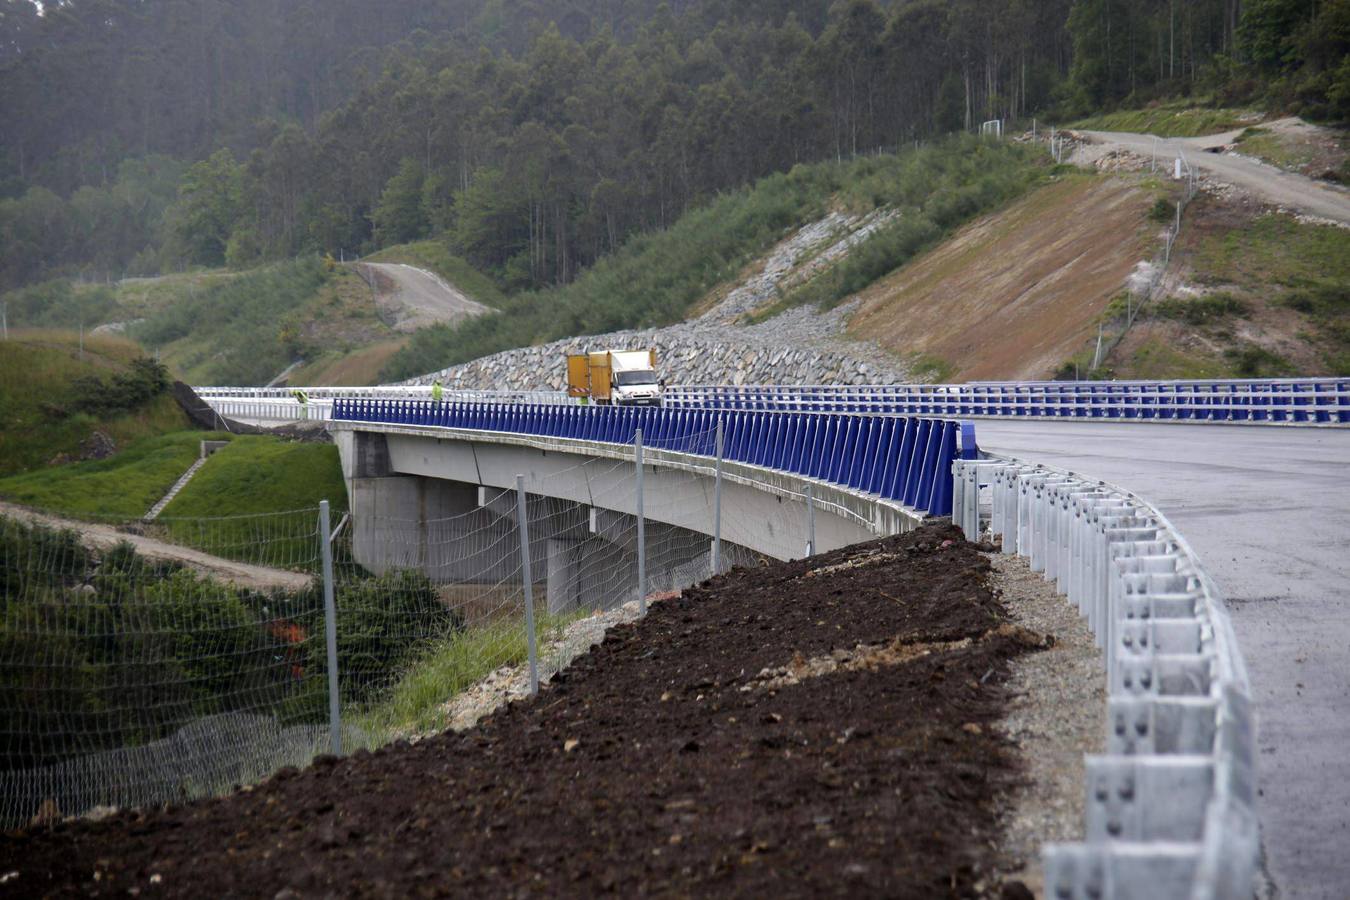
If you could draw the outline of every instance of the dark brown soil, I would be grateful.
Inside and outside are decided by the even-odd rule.
[[[1035,645],[1035,638],[1004,625],[1004,611],[986,584],[989,563],[950,526],[930,528],[796,563],[738,570],[654,607],[645,620],[618,628],[531,701],[507,706],[474,729],[281,773],[251,791],[162,811],[124,812],[102,823],[72,822],[0,838],[0,876],[15,872],[0,889],[5,895],[232,896],[546,896],[637,895],[961,897],[998,894],[1001,886],[984,878],[997,862],[998,800],[1018,779],[1015,752],[994,730],[1005,706],[1007,661]]]

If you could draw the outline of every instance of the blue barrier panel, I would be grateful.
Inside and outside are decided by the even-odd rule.
[[[951,469],[956,453],[956,422],[943,422],[941,428],[941,437],[934,462],[932,495],[925,507],[930,515],[943,516],[950,516],[952,511],[952,484]]]
[[[898,421],[892,436],[891,446],[885,459],[885,466],[880,490],[880,494],[887,499],[898,499],[903,491],[904,479],[906,472],[908,447],[912,447],[915,422],[913,418],[907,417]]]
[[[944,423],[940,422],[930,422],[927,439],[922,453],[919,457],[919,482],[915,500],[911,505],[920,509],[926,509],[929,505],[935,484],[936,460],[941,443]]]
[[[839,436],[830,466],[827,470],[826,480],[839,484],[844,482],[847,477],[847,467],[851,460],[852,450],[857,438],[857,426],[859,421],[857,417],[852,415],[844,417],[839,429]]]
[[[839,461],[847,444],[852,418],[847,416],[832,417],[834,427],[831,442],[827,448],[821,471],[820,478],[826,481],[837,482],[839,475]]]
[[[817,427],[810,454],[804,465],[803,473],[810,477],[820,477],[832,440],[832,432],[836,425],[836,419],[822,413],[816,413],[817,419]]]
[[[727,458],[736,461],[744,461],[745,421],[744,413],[738,410],[728,412],[727,427],[727,434],[725,448]]]
[[[803,412],[800,419],[799,437],[789,456],[789,470],[797,474],[805,474],[812,455],[812,448],[817,438],[819,425],[818,417],[814,413]]]
[[[750,461],[753,465],[763,465],[768,453],[768,436],[771,414],[760,412],[756,412],[752,427],[754,435]]]
[[[784,441],[787,422],[786,415],[779,413],[771,416],[768,428],[764,460],[764,466],[773,469],[779,469],[778,461],[780,457]]]
[[[857,443],[847,483],[848,488],[861,489],[870,476],[871,461],[876,451],[876,447],[879,436],[878,419],[870,415],[864,421],[861,439]]]
[[[860,487],[863,491],[874,494],[879,494],[882,481],[882,474],[889,451],[889,445],[894,432],[896,423],[903,421],[893,417],[885,416],[878,419],[878,432],[874,452],[869,456]]]
[[[906,473],[904,486],[901,498],[906,505],[915,506],[919,495],[921,484],[922,459],[927,450],[931,421],[927,419],[919,419],[910,455],[906,463]]]

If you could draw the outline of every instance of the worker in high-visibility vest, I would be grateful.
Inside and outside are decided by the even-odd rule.
[[[434,380],[432,385],[431,394],[433,402],[438,404],[441,402],[443,395],[443,387],[439,380]]]
[[[292,393],[298,403],[301,407],[301,418],[305,419],[309,419],[308,397],[306,392],[300,389],[294,389]]]

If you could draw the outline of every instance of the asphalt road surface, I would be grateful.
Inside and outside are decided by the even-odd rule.
[[[1167,516],[1186,538],[1224,594],[1248,671],[1257,719],[1259,800],[1266,874],[1281,898],[1345,898],[1350,887],[1350,545],[1350,430],[1251,426],[979,421],[975,429],[982,449],[1047,464],[1106,481],[1142,496]]]
[[[1155,152],[1164,165],[1171,165],[1180,150],[1191,165],[1218,180],[1232,184],[1263,201],[1302,213],[1350,225],[1350,191],[1244,157],[1221,153],[1206,152],[1206,148],[1218,147],[1230,144],[1240,132],[1232,132],[1197,138],[1157,138],[1151,135],[1117,132],[1082,131],[1077,133],[1093,143],[1129,151],[1136,155],[1148,157]]]

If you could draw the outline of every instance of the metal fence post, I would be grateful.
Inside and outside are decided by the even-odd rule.
[[[816,549],[815,524],[815,514],[813,492],[813,486],[807,483],[806,488],[807,526],[807,538],[806,553],[807,557],[815,555]]]
[[[719,416],[716,424],[715,441],[716,455],[714,505],[714,533],[712,551],[712,575],[718,575],[721,570],[721,522],[722,470],[724,446],[723,441],[723,418]]]
[[[537,695],[539,682],[533,596],[533,587],[526,497],[523,474],[517,474],[516,479],[518,523],[521,551],[529,672],[530,695]]]
[[[645,529],[643,475],[643,431],[639,427],[635,432],[635,497],[638,588],[639,614],[645,617],[646,611],[647,580],[646,575]]]
[[[341,728],[339,694],[339,679],[336,634],[336,615],[330,521],[330,508],[327,499],[320,502],[320,531],[325,620],[325,633],[327,657],[327,675],[329,702],[331,752],[335,755],[341,755]]]

